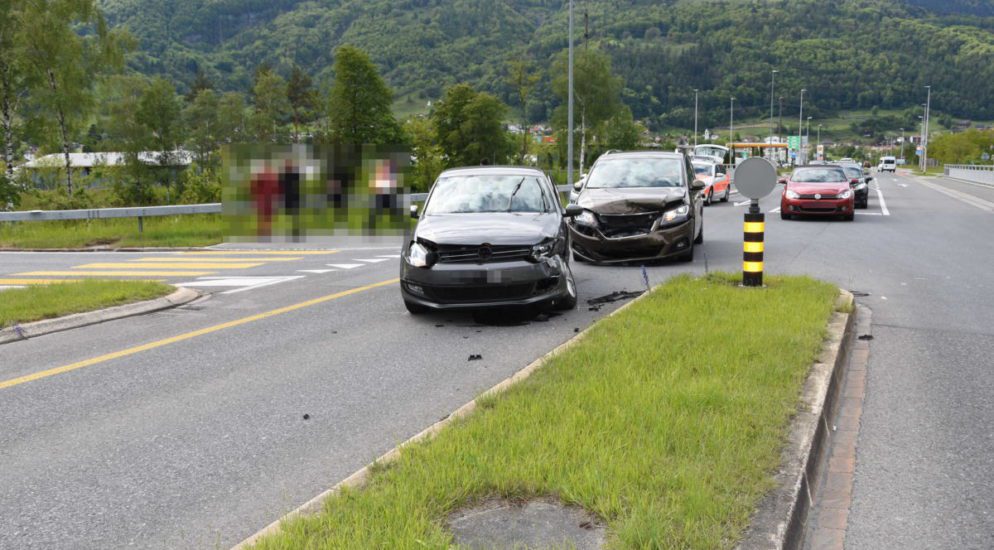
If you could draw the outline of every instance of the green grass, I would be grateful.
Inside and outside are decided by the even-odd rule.
[[[35,321],[140,301],[152,299],[169,294],[175,289],[171,286],[156,282],[146,281],[128,281],[87,280],[78,282],[71,282],[6,290],[0,293],[0,328]]]
[[[588,336],[506,393],[479,398],[476,413],[451,425],[431,441],[408,446],[396,462],[378,466],[366,487],[331,496],[320,515],[288,521],[279,533],[261,540],[258,549],[338,548],[448,548],[452,541],[445,527],[446,517],[458,507],[495,496],[515,499],[541,495],[584,506],[604,519],[610,528],[610,548],[732,548],[742,534],[759,500],[772,486],[789,420],[796,410],[801,385],[822,344],[837,295],[835,287],[807,278],[769,278],[765,289],[739,289],[737,276],[713,275],[705,279],[678,276],[626,311],[597,323]]]
[[[205,246],[219,243],[222,239],[223,225],[220,215],[190,215],[165,217],[145,218],[143,232],[139,234],[137,218],[85,220],[54,222],[10,222],[0,223],[0,248],[77,248],[104,245],[115,247],[174,247]]]

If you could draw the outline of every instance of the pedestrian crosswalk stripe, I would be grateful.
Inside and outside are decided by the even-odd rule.
[[[365,264],[325,264],[329,267],[340,269],[351,269],[355,268],[360,267]]]
[[[335,269],[308,269],[306,270],[296,270],[299,272],[317,274],[324,274],[336,271]]]
[[[302,278],[305,276],[277,276],[275,277],[206,277],[193,281],[181,283],[177,283],[177,286],[188,287],[204,287],[231,288],[233,289],[222,292],[222,294],[231,294],[277,284]]]
[[[192,269],[196,270],[211,269],[247,269],[265,265],[261,263],[211,263],[205,261],[197,263],[161,263],[157,262],[148,264],[138,263],[93,263],[76,266],[72,269],[175,269],[179,270]]]
[[[161,262],[181,262],[186,263],[201,262],[224,263],[261,262],[269,263],[274,262],[286,262],[304,259],[301,257],[246,257],[242,258],[222,257],[189,257],[167,256],[165,257],[145,257],[128,261],[137,263],[142,262],[156,263]]]
[[[378,256],[378,258],[397,259],[399,259],[401,256],[398,254],[394,255],[382,255]]]
[[[131,271],[125,270],[101,270],[87,271],[77,270],[75,271],[38,271],[18,273],[12,275],[26,277],[78,277],[82,276],[89,277],[189,277],[213,275],[216,271],[167,271],[135,270]]]
[[[385,258],[376,258],[372,259],[356,259],[356,261],[367,263],[377,263],[387,261],[387,259]]]

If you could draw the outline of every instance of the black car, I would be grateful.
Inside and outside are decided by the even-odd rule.
[[[869,184],[873,178],[865,174],[862,168],[856,164],[840,164],[850,181],[850,184],[854,194],[855,208],[860,208],[864,209],[868,208]]]
[[[685,262],[694,259],[694,245],[703,242],[703,196],[704,182],[695,179],[695,172],[690,160],[682,154],[657,152],[606,153],[596,161],[582,184],[578,186],[575,202],[584,211],[571,220],[569,225],[573,240],[573,253],[577,259],[600,263],[640,261],[674,257]]]
[[[581,212],[576,206],[563,208],[553,184],[543,172],[529,168],[505,167],[475,167],[448,170],[442,173],[433,185],[413,233],[405,241],[400,264],[401,292],[407,310],[416,315],[433,309],[473,308],[515,305],[551,305],[559,309],[571,309],[576,306],[577,292],[569,261],[570,238],[565,219]],[[412,206],[412,216],[418,218],[417,209]]]

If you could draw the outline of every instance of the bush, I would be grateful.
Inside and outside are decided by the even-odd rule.
[[[182,174],[182,182],[183,192],[179,199],[179,203],[184,204],[192,204],[213,203],[221,201],[221,183],[219,175],[211,170],[198,171],[193,165]]]

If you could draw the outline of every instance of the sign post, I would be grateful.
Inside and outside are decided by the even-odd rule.
[[[739,193],[752,200],[744,219],[743,274],[742,285],[748,287],[763,287],[763,277],[765,242],[765,217],[759,206],[759,200],[772,192],[777,182],[777,173],[772,163],[762,157],[753,157],[742,162],[736,169],[734,175],[734,184]]]

